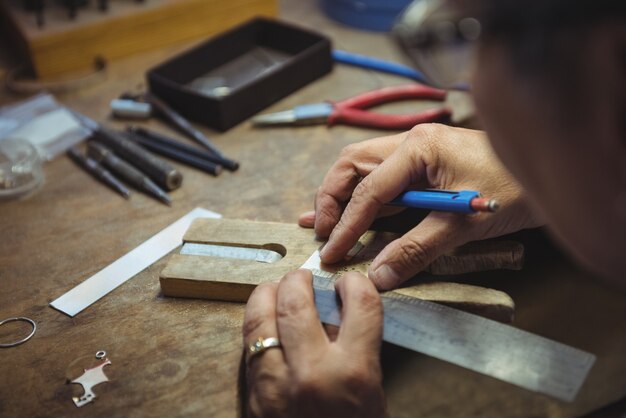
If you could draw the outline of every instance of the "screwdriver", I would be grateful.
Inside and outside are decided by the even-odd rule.
[[[156,198],[167,205],[171,205],[171,200],[167,193],[155,184],[150,178],[133,166],[115,155],[110,149],[96,142],[88,142],[88,155],[95,160],[103,164],[112,171],[117,174],[132,186]]]
[[[76,147],[72,147],[67,152],[68,156],[78,165],[90,174],[120,194],[127,199],[130,197],[130,191],[116,178],[96,161],[83,155]]]

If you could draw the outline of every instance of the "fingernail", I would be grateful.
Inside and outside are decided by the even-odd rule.
[[[325,243],[320,250],[320,258],[324,258],[324,257],[327,252],[327,243]]]
[[[320,258],[323,259],[324,259],[327,254],[329,253],[328,249],[330,242],[330,236],[329,238],[322,246],[320,250]]]
[[[392,285],[400,282],[400,277],[396,271],[386,264],[382,264],[371,272],[368,272],[368,276],[375,284],[377,288],[382,288],[387,289],[391,283]]]

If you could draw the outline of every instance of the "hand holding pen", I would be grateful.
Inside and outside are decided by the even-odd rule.
[[[496,213],[484,213],[490,207],[489,199],[475,202],[476,206],[472,209],[473,199],[480,198],[476,193],[462,196],[466,201],[464,213],[434,210],[405,235],[391,243],[375,258],[367,274],[379,290],[393,289],[422,270],[437,257],[467,242],[494,237],[539,225],[531,216],[523,190],[498,160],[482,132],[439,125],[422,125],[406,133],[366,141],[346,147],[337,161],[327,174],[317,194],[315,203],[316,211],[301,215],[299,222],[302,226],[314,227],[317,237],[329,239],[321,253],[322,262],[329,263],[340,262],[377,217],[398,213],[404,209],[389,205],[405,191],[414,189],[477,190],[484,196],[496,199],[500,207]],[[434,192],[444,196],[446,192]]]

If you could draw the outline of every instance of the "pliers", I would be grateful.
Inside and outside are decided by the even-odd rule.
[[[443,102],[446,97],[446,91],[422,85],[413,84],[384,88],[364,93],[342,101],[317,103],[298,106],[290,110],[257,116],[251,120],[255,126],[284,125],[305,125],[326,123],[330,126],[339,123],[355,126],[380,129],[397,130],[404,130],[409,129],[418,124],[446,120],[451,116],[451,110],[444,107],[435,108],[412,114],[387,114],[371,112],[365,109],[384,103],[413,99],[430,100]]]

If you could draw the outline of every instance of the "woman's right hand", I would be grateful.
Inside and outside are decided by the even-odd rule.
[[[299,222],[301,226],[314,227],[318,238],[329,238],[321,253],[323,263],[334,263],[342,260],[376,218],[397,209],[383,206],[405,190],[430,188],[453,190],[476,190],[486,197],[496,199],[500,207],[496,213],[457,214],[433,211],[419,224],[400,238],[389,244],[374,260],[367,274],[379,290],[393,289],[423,269],[440,255],[467,242],[494,237],[539,225],[532,215],[521,187],[498,160],[484,132],[433,124],[422,124],[405,133],[366,141],[347,146],[326,176],[316,195],[315,212],[302,214]]]

